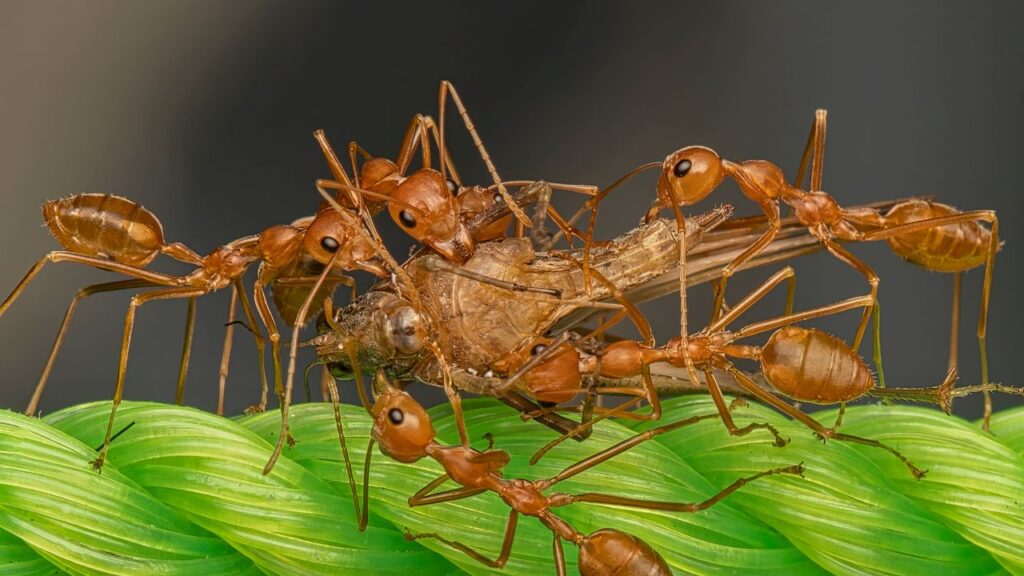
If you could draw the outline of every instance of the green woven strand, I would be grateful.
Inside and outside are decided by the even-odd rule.
[[[104,429],[110,403],[95,403],[58,412],[43,421],[0,412],[0,575],[69,574],[311,574],[380,573],[453,574],[460,568],[479,575],[492,571],[436,541],[405,542],[400,530],[435,531],[471,545],[492,556],[498,552],[508,508],[491,493],[445,504],[408,508],[407,497],[441,473],[431,460],[403,466],[375,452],[371,478],[371,529],[357,533],[330,406],[312,403],[295,408],[292,433],[298,441],[268,478],[260,474],[280,424],[276,412],[233,421],[185,408],[145,403],[122,404],[117,425],[137,424],[114,444],[102,475],[88,467]],[[656,512],[587,504],[558,508],[557,513],[585,532],[612,526],[638,535],[664,554],[678,573],[716,574],[777,573],[795,574],[1022,573],[1019,544],[1024,523],[1024,407],[995,415],[991,436],[965,422],[927,409],[866,406],[849,410],[842,430],[883,440],[901,450],[930,474],[919,482],[888,452],[839,442],[819,443],[808,431],[765,408],[754,406],[734,411],[738,423],[769,420],[793,440],[788,447],[774,448],[766,432],[731,438],[719,420],[710,420],[664,435],[556,487],[563,492],[594,491],[673,501],[698,501],[740,476],[805,461],[806,478],[773,476],[748,485],[712,509],[695,514]],[[539,478],[636,432],[620,424],[602,423],[587,443],[567,442],[536,466],[526,465],[527,457],[553,435],[490,401],[469,401],[465,418],[478,448],[484,431],[495,434],[495,446],[513,454],[505,476]],[[551,535],[538,522],[522,517],[507,574],[551,574]],[[345,424],[353,457],[361,464],[370,422],[362,410],[345,406]],[[668,401],[663,422],[715,411],[708,398],[693,397]],[[451,412],[444,406],[431,410],[442,442],[455,441]],[[576,550],[567,545],[568,560],[575,562]]]
[[[896,488],[939,516],[968,540],[986,549],[1011,573],[1024,575],[1024,457],[992,436],[981,432],[975,425],[937,412],[898,406],[887,407],[865,406],[857,410],[843,425],[843,431],[889,443],[921,466],[929,470],[928,482],[922,483],[900,477],[894,464],[872,453],[860,451],[881,467]]]
[[[246,575],[256,573],[250,562],[224,542],[184,519],[113,468],[96,475],[89,463],[97,455],[86,446],[35,419],[8,412],[0,413],[0,528],[18,537],[54,565],[71,574],[182,574],[192,571]]]
[[[282,458],[269,476],[261,474],[269,453],[269,445],[234,422],[199,411],[161,405],[126,403],[118,412],[117,428],[136,421],[131,431],[115,441],[108,462],[172,508],[223,539],[268,573],[338,574],[340,570],[381,574],[405,573],[410,566],[439,567],[444,562],[404,539],[399,530],[375,517],[365,534],[350,528],[354,514],[351,500],[295,463]],[[53,426],[85,442],[100,444],[110,404],[88,404],[56,413],[45,419]]]
[[[832,572],[847,574],[917,574],[942,573],[955,565],[958,574],[989,574],[1000,570],[990,554],[966,541],[957,532],[905,494],[931,486],[931,471],[925,480],[915,480],[906,467],[886,451],[869,448],[862,452],[848,442],[819,442],[808,429],[763,406],[753,405],[733,412],[738,426],[753,422],[770,422],[792,441],[784,449],[769,445],[767,433],[757,432],[741,437],[730,437],[720,421],[709,421],[690,428],[685,434],[665,436],[660,440],[710,479],[721,481],[799,460],[805,462],[806,472],[802,483],[772,477],[744,488],[730,499],[733,503],[773,526],[810,557]],[[715,410],[710,398],[702,397],[671,404],[662,419],[674,420]],[[919,407],[908,411],[922,418],[935,414],[951,421],[955,419]],[[906,481],[903,494],[879,466],[890,469],[893,476]],[[855,421],[866,406],[848,409],[847,422]],[[932,463],[914,461],[926,469]],[[835,417],[822,419],[830,426]],[[843,431],[853,433],[844,423]]]
[[[708,574],[761,573],[813,574],[822,572],[773,530],[724,503],[699,514],[640,511],[579,503],[556,511],[583,532],[613,526],[638,535],[663,552],[668,560],[682,571]],[[492,557],[497,556],[509,509],[494,494],[481,495],[469,500],[409,509],[408,496],[444,472],[434,461],[423,460],[409,467],[378,456],[371,473],[372,508],[390,521],[416,532],[437,531],[454,537]],[[698,501],[713,495],[717,490],[665,448],[651,441],[612,461],[559,485],[557,490],[567,492],[597,491],[671,501]],[[525,465],[526,456],[550,439],[552,433],[534,423],[525,423],[492,401],[466,401],[468,430],[492,432],[497,446],[514,454],[505,477],[546,477],[610,444],[632,436],[634,432],[617,425],[603,426],[584,444],[566,443],[534,468]],[[305,405],[298,408],[293,433],[304,440],[286,455],[333,483],[340,490],[348,490],[339,453],[333,414],[322,405]],[[505,569],[507,574],[535,574],[551,572],[551,532],[532,519],[521,518],[511,559]],[[346,428],[351,446],[366,447],[370,423],[364,412],[346,406]],[[460,553],[429,539],[422,542],[472,574],[489,574],[491,570]],[[446,406],[432,410],[436,428],[443,442],[458,441],[453,421]],[[280,424],[275,414],[266,414],[242,423],[271,440]],[[575,563],[575,549],[566,548],[568,563]],[[476,440],[478,449],[486,445],[483,440]]]

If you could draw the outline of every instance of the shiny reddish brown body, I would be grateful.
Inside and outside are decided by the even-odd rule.
[[[580,546],[579,563],[579,571],[584,576],[668,576],[672,574],[664,559],[645,542],[634,536],[612,529],[602,529],[591,534]]]
[[[851,401],[864,395],[875,386],[874,376],[859,355],[837,337],[817,329],[787,326],[775,332],[761,350],[761,362],[765,377],[777,390],[794,399],[804,402],[827,404]]]
[[[977,221],[967,221],[908,232],[887,239],[890,248],[902,258],[931,270],[942,272],[961,272],[986,264],[992,232]],[[891,226],[955,215],[961,212],[955,208],[944,204],[921,200],[913,200],[897,204],[885,215],[886,224]]]
[[[122,197],[97,194],[82,194],[55,201],[45,202],[43,206],[44,221],[55,237],[67,250],[87,255],[111,259],[120,263],[142,267],[148,265],[159,253],[164,243],[163,229],[160,223],[152,213],[138,204]]]

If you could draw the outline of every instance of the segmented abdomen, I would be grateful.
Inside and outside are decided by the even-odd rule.
[[[107,258],[128,265],[145,266],[155,258],[164,243],[162,226],[155,216],[139,204],[118,196],[95,194],[83,194],[44,203],[43,210],[45,223],[59,242],[68,250],[86,255]]]
[[[948,272],[965,271],[985,263],[992,232],[977,221],[968,221],[909,232],[887,239],[892,250],[902,258],[933,271]],[[887,224],[892,226],[961,213],[956,208],[944,204],[920,200],[913,200],[896,204],[886,216]]]
[[[776,331],[761,350],[761,361],[764,374],[770,384],[784,394],[799,401],[825,404],[849,401],[862,396],[875,385],[873,376],[861,357],[839,338],[820,330],[789,326]]]
[[[579,564],[579,571],[582,576],[668,576],[672,573],[663,557],[644,541],[632,535],[613,529],[601,529],[588,536],[580,543]]]

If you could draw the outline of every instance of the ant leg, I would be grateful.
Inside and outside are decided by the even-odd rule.
[[[863,338],[877,297],[879,278],[870,267],[826,235],[822,235],[822,240],[827,250],[838,259],[852,267],[867,278],[870,288],[870,296],[872,304],[863,311],[852,346],[853,351],[858,351]],[[874,329],[878,329],[877,323]]]
[[[280,335],[268,303],[264,289],[266,281],[258,278],[254,286],[253,295],[257,312],[261,321],[268,332],[268,336],[271,345],[272,363],[274,374],[274,382],[275,392],[279,399],[279,403],[283,401],[282,368],[280,362]],[[265,407],[264,397],[260,402]]]
[[[187,298],[192,298],[209,293],[209,290],[193,288],[167,288],[137,295],[132,298],[125,317],[121,349],[115,391],[103,445],[98,457],[91,462],[94,469],[101,470],[109,449],[116,412],[123,395],[124,382],[136,310],[148,301]]]
[[[757,288],[750,293],[729,310],[726,314],[708,326],[705,331],[709,333],[720,332],[768,294],[776,287],[784,281],[788,281],[787,293],[786,316],[791,315],[792,301],[791,297],[795,288],[795,272],[792,267],[788,266],[775,273],[767,279]]]
[[[317,283],[313,286],[300,307],[292,331],[289,354],[289,360],[286,383],[281,403],[281,429],[274,450],[263,471],[264,475],[269,474],[278,459],[286,441],[290,446],[295,443],[290,434],[288,423],[297,359],[297,353],[300,331],[306,319],[311,303],[323,284],[338,258],[337,251],[328,262],[318,279]],[[259,292],[264,295],[261,285]],[[272,334],[272,343],[275,343]],[[256,284],[260,284],[259,278]]]
[[[590,280],[589,275],[591,251],[594,242],[593,238],[596,225],[597,214],[600,203],[610,193],[634,176],[649,169],[660,168],[662,162],[651,162],[637,167],[624,175],[586,202],[567,222],[567,226],[572,226],[585,210],[589,209],[590,213],[584,247],[583,263],[585,287],[589,296],[590,286]]]
[[[829,430],[833,433],[837,432],[842,423],[845,414],[846,408],[846,402],[839,402],[839,409],[836,421],[833,425]]]
[[[196,298],[189,298],[186,317],[185,333],[181,358],[179,368],[179,373],[177,385],[175,401],[178,406],[182,405],[183,401],[185,380],[187,375],[190,357],[190,351],[194,333],[196,305]]]
[[[777,428],[767,423],[751,423],[741,428],[734,423],[731,414],[731,406],[726,404],[721,388],[711,369],[703,369],[705,375],[708,388],[720,416],[730,435],[735,436],[743,436],[759,429],[764,429],[771,433],[774,438],[773,446],[782,447],[789,443],[789,439],[782,436]]]
[[[395,164],[400,175],[406,174],[416,152],[420,150],[422,157],[422,167],[428,169],[432,168],[431,155],[431,148],[429,138],[429,130],[426,117],[416,113],[410,122],[403,138]],[[431,118],[428,123],[434,124]]]
[[[30,416],[37,411],[39,402],[55,362],[56,357],[61,347],[79,302],[84,299],[94,294],[127,289],[136,289],[157,286],[150,282],[142,280],[127,280],[93,285],[82,288],[76,294],[69,305],[58,331],[45,366],[29,403],[24,413]]]
[[[647,500],[596,493],[586,493],[571,495],[560,495],[559,504],[566,503],[585,502],[625,506],[645,509],[680,512],[696,512],[707,509],[721,501],[737,490],[748,484],[761,478],[773,475],[786,474],[803,476],[804,468],[802,464],[771,469],[738,479],[711,497],[701,502],[693,503],[684,503]]]
[[[882,388],[886,387],[882,357],[881,334],[880,317],[881,319],[880,306],[880,302],[876,299],[873,307],[872,320],[873,328],[872,332],[873,336],[873,340],[872,344],[873,350],[873,360],[877,373],[878,387]],[[887,400],[883,403],[889,403]]]
[[[721,315],[727,284],[730,277],[746,262],[763,251],[775,238],[781,227],[781,222],[778,203],[772,200],[761,204],[768,221],[769,227],[764,233],[739,255],[723,268],[716,293],[712,310],[712,322],[716,321]]]
[[[320,146],[331,173],[334,180],[344,185],[352,186],[353,182],[349,176],[322,129],[317,129],[313,134]],[[359,206],[355,193],[349,192],[348,200],[351,202],[350,206]],[[336,192],[338,201],[341,202],[343,189],[339,187]]]
[[[827,111],[823,109],[815,110],[815,115],[804,151],[801,158],[794,184],[795,188],[801,188],[808,161],[813,150],[813,160],[811,160],[811,175],[809,191],[821,191],[821,185],[825,144]]]
[[[867,308],[872,306],[872,300],[870,296],[861,296],[847,299],[839,302],[792,314],[749,324],[732,333],[735,340],[777,329],[788,325],[807,320],[835,314],[858,308]]]
[[[487,169],[506,204],[521,225],[529,227],[531,222],[523,210],[515,203],[505,187],[481,139],[469,117],[468,113],[453,85],[448,80],[443,80],[440,85],[439,96],[439,149],[445,150],[445,108],[448,96],[450,95]],[[442,162],[441,169],[442,176],[447,178],[447,167]]]
[[[950,334],[949,355],[947,369],[950,370],[958,365],[958,347],[959,325],[962,273],[954,271],[953,276],[952,305]]]
[[[506,526],[501,550],[498,556],[492,560],[468,546],[457,541],[448,539],[435,533],[424,533],[414,534],[406,530],[405,539],[409,541],[428,538],[437,540],[464,553],[475,560],[492,568],[500,568],[504,566],[511,552],[517,527],[518,513],[514,508],[510,512]]]
[[[857,443],[886,450],[896,457],[907,466],[915,478],[919,479],[924,477],[927,472],[914,466],[907,457],[893,448],[875,440],[841,433],[836,433],[829,430],[805,413],[795,408],[770,392],[764,390],[751,379],[733,366],[729,365],[724,368],[733,376],[740,385],[760,400],[787,415],[799,421],[809,428],[824,440],[832,439]]]
[[[446,178],[450,178],[458,187],[462,187],[462,181],[451,159],[451,155],[447,148],[443,148],[437,125],[431,117],[417,114],[410,123],[405,134],[396,162],[398,174],[405,175],[418,148],[422,153],[422,164],[424,168],[431,168],[430,136],[438,148],[438,152],[441,157],[440,163],[444,165]]]
[[[352,174],[353,182],[356,187],[361,187],[360,176],[360,170],[358,161],[358,157],[362,156],[364,163],[374,157],[364,149],[355,141],[350,141],[348,148],[349,153],[350,167]]]
[[[593,426],[602,420],[610,417],[625,416],[628,409],[637,405],[645,397],[639,395],[611,409],[598,410],[602,413],[595,417],[582,416],[580,424],[572,430],[568,431],[549,442],[532,455],[529,461],[529,465],[534,465],[540,461],[546,454],[566,440],[581,433],[591,430]],[[583,411],[592,413],[594,408],[590,406],[589,410]],[[588,402],[592,401],[588,398]]]
[[[443,474],[429,483],[417,492],[416,494],[409,498],[408,503],[410,507],[448,502],[462,499],[486,492],[486,488],[463,487],[432,494],[430,493],[451,479],[447,474]]]
[[[456,275],[513,292],[528,292],[540,294],[556,298],[561,298],[561,291],[557,289],[529,286],[502,280],[472,271],[460,266],[456,266],[437,256],[429,254],[419,259],[420,265],[432,272],[445,272]]]
[[[0,317],[4,314],[18,297],[24,292],[28,285],[48,262],[72,262],[86,265],[102,270],[121,274],[134,278],[150,282],[152,285],[175,286],[179,284],[180,278],[147,270],[139,267],[120,263],[105,258],[93,257],[67,251],[53,251],[42,257],[26,274],[4,301],[0,305]]]
[[[325,371],[325,380],[334,412],[336,426],[344,463],[350,488],[359,531],[365,531],[368,521],[368,499],[369,485],[368,478],[374,440],[370,440],[367,449],[364,462],[363,495],[361,506],[345,435],[340,406],[340,398],[335,379]]]
[[[603,450],[567,467],[557,474],[544,480],[539,480],[534,483],[539,489],[543,490],[583,472],[659,435],[705,420],[719,418],[718,413],[695,416],[668,424],[649,429]]]
[[[225,336],[222,351],[222,355],[219,370],[218,393],[217,415],[223,415],[226,386],[226,381],[229,375],[230,363],[230,358],[233,345],[233,338],[238,300],[240,291],[237,286],[233,284],[231,292],[228,311],[228,316],[225,325]]]
[[[261,413],[265,411],[267,403],[268,389],[268,383],[266,374],[265,357],[265,339],[259,331],[253,311],[248,299],[247,293],[240,278],[234,281],[234,288],[237,293],[239,301],[247,322],[252,327],[251,331],[254,337],[257,351],[257,358],[261,389],[260,401],[258,405],[247,408],[245,413]]]
[[[564,552],[559,535],[556,533],[553,538],[553,555],[556,571],[556,576],[566,576],[566,570]]]

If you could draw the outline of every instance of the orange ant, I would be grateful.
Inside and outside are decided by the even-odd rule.
[[[767,429],[775,438],[775,445],[782,446],[787,442],[771,424],[756,423],[740,428],[734,423],[714,371],[719,369],[730,375],[746,392],[807,426],[823,440],[831,439],[854,442],[887,450],[903,462],[917,479],[926,474],[896,450],[877,441],[838,432],[847,403],[866,395],[886,398],[923,400],[939,403],[947,413],[953,397],[980,390],[1021,394],[1017,389],[988,385],[952,392],[957,370],[951,370],[941,386],[927,389],[877,388],[871,371],[857,353],[841,340],[823,331],[793,326],[798,322],[872,305],[869,296],[853,298],[821,307],[751,324],[733,332],[725,328],[781,283],[793,277],[793,268],[786,267],[772,276],[733,307],[729,312],[689,338],[675,337],[659,348],[628,339],[608,344],[598,355],[582,357],[575,350],[551,353],[555,359],[575,352],[577,361],[572,376],[578,384],[581,373],[611,379],[647,376],[647,367],[654,362],[667,362],[673,366],[700,369],[725,426],[731,435],[744,435],[758,429]],[[765,389],[729,361],[729,357],[758,361],[766,379],[775,390],[798,401],[819,404],[841,404],[836,424],[828,428]],[[622,408],[636,402],[631,401],[612,409],[603,409],[603,415],[582,423],[576,430],[567,432],[540,450],[530,462],[534,463],[555,445],[608,416],[621,415]],[[737,340],[775,330],[764,347],[735,344]],[[559,380],[552,375],[560,365],[552,362],[550,366],[540,365],[551,380]],[[608,388],[605,393],[618,391]]]
[[[0,305],[1,317],[48,262],[73,262],[124,275],[132,279],[88,286],[79,291],[68,308],[28,411],[34,411],[78,302],[91,294],[127,289],[160,288],[133,296],[126,314],[112,410],[103,449],[93,465],[102,468],[112,432],[113,420],[122,397],[128,356],[136,311],[141,305],[154,300],[189,299],[189,307],[184,350],[179,379],[180,391],[188,363],[190,335],[194,321],[195,298],[229,286],[242,295],[241,277],[252,263],[262,262],[254,296],[259,316],[271,331],[270,338],[274,359],[276,389],[282,393],[279,357],[279,339],[262,286],[275,281],[299,258],[309,257],[326,266],[320,283],[335,266],[344,270],[362,269],[381,276],[388,274],[380,261],[382,246],[364,232],[356,215],[344,210],[322,210],[305,226],[276,226],[226,244],[201,257],[183,244],[165,242],[161,223],[150,211],[127,199],[111,195],[83,194],[43,204],[45,223],[66,250],[50,252],[38,261]],[[153,271],[146,268],[160,253],[196,266],[196,271],[177,277]],[[260,355],[263,396],[259,408],[265,406],[267,384]],[[250,324],[255,324],[244,295],[240,298]],[[262,339],[257,337],[257,346],[262,351]]]
[[[511,508],[505,528],[501,552],[492,559],[462,543],[435,533],[414,534],[406,530],[406,539],[435,539],[492,568],[502,568],[509,558],[520,514],[535,517],[552,532],[556,574],[565,575],[565,564],[562,541],[571,542],[579,547],[579,570],[581,575],[629,574],[670,575],[671,571],[661,555],[639,538],[615,529],[603,529],[585,536],[551,510],[577,502],[588,502],[647,509],[692,513],[709,508],[745,485],[763,477],[780,474],[803,475],[803,464],[772,469],[737,480],[702,503],[685,503],[654,501],[597,493],[568,494],[564,493],[544,494],[553,486],[611,459],[652,438],[710,418],[717,418],[717,414],[701,415],[647,430],[578,462],[549,478],[534,480],[503,478],[501,471],[511,459],[506,451],[488,448],[485,452],[474,449],[464,439],[460,445],[448,446],[437,443],[429,414],[407,393],[391,386],[380,373],[376,381],[384,390],[374,404],[372,440],[379,443],[381,452],[400,462],[411,463],[426,457],[433,458],[446,472],[409,498],[409,506],[416,506],[454,501],[493,491]],[[462,487],[456,489],[433,492],[450,480]],[[455,405],[455,418],[463,428],[461,410]],[[363,503],[365,516],[366,495],[364,491]]]
[[[353,177],[349,177],[321,130],[315,133],[339,191],[365,195],[371,212],[380,208],[380,202],[385,202],[392,221],[416,240],[432,248],[447,260],[461,264],[473,254],[474,244],[503,236],[512,216],[517,219],[520,234],[523,226],[532,227],[539,216],[532,222],[507,190],[506,186],[524,186],[534,181],[502,181],[459,96],[450,82],[442,80],[439,92],[440,119],[438,125],[428,116],[416,115],[407,129],[396,161],[373,157],[353,141],[348,146]],[[445,125],[446,105],[450,95],[494,183],[491,187],[463,186],[445,145]],[[465,224],[468,220],[498,202],[503,203],[512,214],[471,235]],[[538,214],[546,214],[567,234],[581,237],[545,200]],[[550,188],[577,192],[590,196],[598,192],[593,186],[549,183]],[[438,171],[431,167],[431,136],[441,157]],[[409,173],[410,165],[417,151],[422,155],[422,167]],[[345,202],[339,192],[339,200],[354,206],[358,201],[349,196]],[[360,168],[358,160],[360,155],[364,161]]]
[[[799,167],[795,185],[788,184],[780,168],[767,161],[755,160],[738,163],[721,158],[714,150],[701,146],[689,146],[672,153],[662,163],[649,163],[636,168],[586,203],[584,209],[592,209],[588,237],[592,237],[598,202],[613,189],[636,174],[651,168],[661,168],[657,189],[658,198],[645,217],[649,222],[662,208],[672,208],[681,223],[680,207],[692,205],[708,196],[728,176],[735,180],[742,193],[760,206],[768,221],[768,230],[724,268],[717,286],[712,315],[713,322],[723,312],[726,282],[746,262],[764,250],[773,240],[781,227],[780,202],[789,205],[798,221],[817,237],[831,254],[864,275],[869,284],[871,305],[864,309],[853,342],[853,350],[859,349],[869,319],[877,304],[878,277],[870,267],[840,245],[836,240],[855,241],[886,240],[893,251],[904,258],[931,270],[954,273],[954,317],[950,351],[950,367],[955,366],[957,349],[955,331],[958,319],[959,273],[985,264],[982,300],[977,333],[981,352],[982,384],[989,383],[985,339],[993,265],[998,246],[998,221],[994,212],[985,210],[961,212],[949,206],[925,200],[910,200],[894,205],[886,215],[867,208],[852,210],[842,208],[831,195],[821,191],[826,125],[826,110],[817,110]],[[808,190],[800,189],[809,159],[811,168]],[[985,391],[985,423],[991,413],[991,399]],[[685,298],[682,294],[683,324],[685,329]],[[992,228],[986,230],[979,222],[988,222]],[[876,363],[880,363],[880,351],[876,347]],[[876,321],[874,331],[878,342],[878,326]]]

